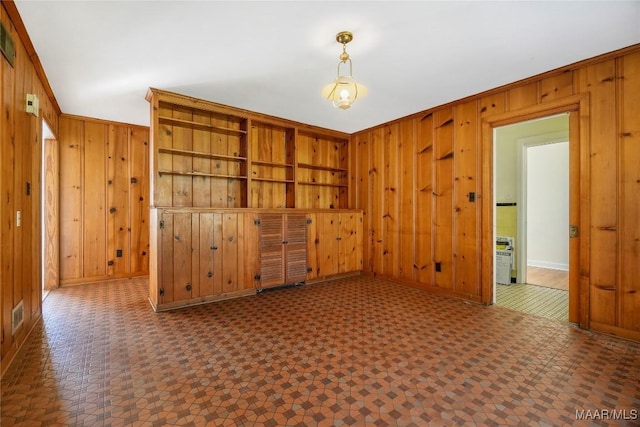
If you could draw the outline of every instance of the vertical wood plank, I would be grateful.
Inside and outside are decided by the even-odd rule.
[[[478,158],[479,124],[477,120],[478,111],[477,100],[455,106],[455,116],[456,120],[454,150],[454,268],[456,280],[454,284],[456,291],[467,295],[480,296],[480,281],[479,272],[481,247],[478,232],[481,217],[480,204],[475,201],[478,190]],[[474,202],[470,199],[473,192]]]
[[[238,289],[238,262],[241,262],[241,254],[238,253],[238,214],[232,213],[224,213],[222,219],[222,244],[224,257],[223,262],[223,293],[233,292]]]
[[[130,273],[149,273],[149,172],[149,133],[145,128],[132,128],[130,130],[130,174],[131,178],[130,189],[130,220],[131,264]]]
[[[590,315],[592,321],[613,326],[616,324],[617,305],[617,285],[616,268],[618,260],[617,253],[617,224],[618,212],[617,175],[618,153],[617,144],[618,138],[616,126],[616,89],[615,80],[616,72],[614,59],[580,69],[577,73],[579,92],[589,92],[591,111],[590,168],[592,176],[598,178],[591,180],[590,186],[591,210],[590,214],[591,228]]]
[[[206,212],[202,212],[199,216],[199,268],[198,272],[199,276],[199,296],[208,296],[215,295],[214,290],[214,276],[220,272],[214,270],[214,255],[215,251],[214,232],[214,213]]]
[[[452,108],[447,108],[434,112],[435,137],[434,141],[435,179],[434,193],[435,212],[434,225],[435,231],[434,260],[436,264],[435,285],[442,288],[453,289],[454,276],[453,253],[453,170],[454,166],[453,159],[454,155],[453,138],[454,119]],[[441,272],[437,270],[440,265]]]
[[[60,216],[61,237],[60,242],[60,280],[75,279],[83,277],[82,248],[83,208],[82,161],[82,148],[84,144],[84,123],[79,121],[69,119],[63,116],[60,121],[60,165],[75,165],[75,167],[60,167],[60,197],[61,201]]]
[[[319,257],[318,247],[319,243],[318,234],[318,221],[317,214],[313,213],[307,213],[307,280],[312,280],[318,277],[319,264],[318,255]]]
[[[83,273],[84,277],[97,277],[106,275],[107,223],[106,210],[106,154],[107,126],[101,123],[85,122],[84,149],[83,196]]]
[[[129,168],[129,132],[127,126],[108,125],[107,148],[107,206],[108,210],[107,217],[107,275],[123,275],[130,272],[129,207],[129,187],[130,183]]]
[[[257,244],[259,237],[258,238],[259,228],[255,223],[259,217],[259,213],[243,213],[242,216],[244,220],[244,228],[243,232],[244,248],[242,254],[242,261],[244,264],[244,275],[242,289],[255,289],[257,286],[256,275],[260,273],[259,256],[259,248]]]
[[[384,238],[385,238],[383,225],[384,207],[383,189],[385,184],[384,179],[384,128],[378,128],[370,133],[371,137],[371,158],[370,175],[372,191],[371,196],[371,209],[369,219],[371,233],[370,260],[369,270],[376,274],[381,274],[384,270],[383,262]]]
[[[620,276],[619,307],[618,322],[621,327],[629,330],[640,331],[640,261],[640,185],[640,103],[637,98],[640,93],[640,52],[627,56],[621,60],[620,96],[621,100],[620,165],[620,209],[619,213],[620,229],[619,235],[620,243]]]
[[[414,267],[416,281],[422,285],[434,285],[433,254],[433,246],[434,236],[432,232],[434,199],[434,192],[433,179],[434,175],[433,144],[434,129],[433,122],[433,113],[420,118],[417,124],[416,147],[415,155],[416,159],[416,219],[415,228],[416,250]]]
[[[158,257],[160,260],[159,282],[160,282],[159,288],[161,289],[159,301],[160,304],[169,303],[175,301],[174,290],[174,228],[173,224],[174,214],[162,213],[160,232],[161,236],[160,241],[160,246],[161,250]]]
[[[367,272],[372,273],[370,268],[371,262],[371,240],[369,220],[371,211],[370,204],[370,195],[372,191],[370,176],[370,172],[371,156],[369,140],[369,133],[359,134],[356,138],[356,157],[359,161],[357,182],[357,203],[355,208],[364,210],[363,219],[363,233],[361,233],[362,247],[362,269]]]
[[[173,256],[171,261],[173,264],[173,293],[174,301],[188,300],[192,297],[192,293],[189,288],[192,278],[192,246],[191,242],[192,236],[192,213],[175,213],[173,216]]]
[[[318,220],[318,256],[319,260],[318,265],[318,277],[325,277],[338,273],[339,241],[337,240],[339,231],[339,214],[335,213],[319,213],[315,216]]]
[[[384,202],[383,215],[383,251],[382,255],[383,265],[383,274],[390,277],[399,277],[400,253],[399,241],[400,237],[399,208],[399,172],[398,165],[399,161],[398,148],[400,141],[399,124],[392,124],[384,127],[384,187],[383,198]]]
[[[201,217],[202,213],[198,212],[191,212],[190,233],[191,231],[190,244],[191,276],[189,282],[192,287],[190,294],[190,298],[198,298],[202,296],[201,287],[202,269],[206,269],[206,265],[201,265],[201,255],[200,251],[201,245],[201,231],[200,227],[201,223]],[[203,236],[203,241],[207,238]]]
[[[416,123],[415,119],[403,120],[400,124],[400,134],[398,147],[399,151],[399,161],[400,181],[398,186],[400,203],[399,219],[398,223],[400,251],[398,256],[399,278],[415,281],[415,271],[414,266],[416,262],[415,256],[416,232],[416,213],[415,209],[416,193]]]
[[[213,216],[213,286],[213,293],[216,295],[221,295],[224,291],[225,270],[223,266],[226,254],[225,253],[225,247],[223,244],[223,214],[219,213],[214,213]]]

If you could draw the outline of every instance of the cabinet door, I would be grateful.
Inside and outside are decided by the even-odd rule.
[[[319,263],[318,258],[318,248],[319,244],[318,235],[318,216],[315,214],[307,214],[307,273],[306,280],[311,280],[316,278],[318,274],[318,267]]]
[[[302,282],[306,280],[307,272],[307,244],[306,235],[307,227],[305,214],[287,214],[285,225],[285,252],[286,266],[285,283],[291,283]]]
[[[192,299],[192,285],[191,281],[192,265],[192,213],[180,213],[173,215],[173,293],[174,301],[187,300]]]
[[[239,240],[240,232],[244,224],[238,218],[243,214],[231,213],[226,213],[222,215],[222,251],[221,255],[222,261],[222,293],[226,294],[235,292],[242,288],[240,283],[243,279],[241,272],[244,253],[243,255],[239,250]]]
[[[359,231],[362,227],[362,214],[355,212],[339,213],[339,273],[358,271],[362,269],[362,243]]]
[[[158,284],[159,292],[159,303],[164,304],[182,300],[187,300],[192,298],[191,274],[192,270],[192,249],[191,242],[192,234],[191,225],[192,215],[188,213],[181,214],[169,213],[163,213],[160,222],[160,244]]]
[[[284,241],[283,214],[260,214],[259,236],[260,240],[260,286],[264,288],[284,284],[285,280],[284,257]]]
[[[339,272],[338,264],[339,256],[339,213],[317,213],[318,225],[318,277],[323,277],[333,275]]]

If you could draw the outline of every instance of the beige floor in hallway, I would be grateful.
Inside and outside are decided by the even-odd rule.
[[[525,313],[537,315],[564,322],[568,322],[568,272],[534,267],[527,267],[527,284],[496,285],[496,305]]]
[[[640,409],[640,344],[575,328],[567,324],[498,307],[473,304],[373,278],[358,277],[265,292],[259,295],[155,314],[147,301],[148,284],[144,278],[63,288],[50,293],[43,305],[44,322],[38,325],[1,381],[1,426],[155,426],[178,425],[201,426],[502,426],[621,425],[614,421],[576,422],[576,411]]]

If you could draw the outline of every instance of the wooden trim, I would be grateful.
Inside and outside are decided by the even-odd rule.
[[[637,342],[640,341],[640,331],[635,331],[605,324],[600,323],[596,322],[591,322],[590,325],[592,330],[603,333],[635,341]]]
[[[50,84],[40,60],[38,56],[17,8],[13,0],[1,0],[2,4],[6,11],[20,39],[24,46],[28,56],[34,67],[35,72],[41,82],[45,92],[49,98],[53,107],[58,115],[61,115],[61,110]]]
[[[252,288],[233,292],[227,293],[211,297],[204,297],[196,300],[182,301],[177,301],[169,303],[155,305],[151,299],[149,300],[155,312],[159,312],[205,304],[212,302],[226,300],[251,295],[256,293],[256,289]]]
[[[82,116],[64,113],[60,113],[60,119],[65,118],[72,120],[75,120],[100,124],[111,125],[125,126],[132,127],[145,130],[149,130],[149,126],[137,124],[127,123],[122,122],[96,118],[92,117]]]

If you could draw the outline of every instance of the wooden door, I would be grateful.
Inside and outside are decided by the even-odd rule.
[[[285,283],[290,283],[305,282],[307,275],[307,223],[305,214],[287,214],[285,217],[285,254],[286,266]]]
[[[339,273],[339,267],[338,263],[339,259],[339,213],[317,213],[318,225],[318,277],[324,277],[333,275]]]
[[[361,235],[358,231],[362,226],[362,214],[353,212],[339,213],[339,231],[338,240],[339,244],[338,269],[339,273],[358,271],[362,269],[362,246]]]
[[[306,214],[307,222],[307,273],[306,280],[312,280],[316,278],[318,274],[318,267],[319,263],[318,258],[318,248],[319,244],[318,233],[318,216],[315,214]]]
[[[60,255],[59,248],[60,244],[59,225],[59,150],[58,141],[54,138],[50,139],[45,139],[44,146],[44,190],[44,273],[43,287],[46,291],[59,287],[59,273],[60,267],[59,263]]]
[[[284,241],[283,214],[260,214],[259,236],[260,242],[260,277],[261,287],[264,288],[285,284],[284,254]]]

